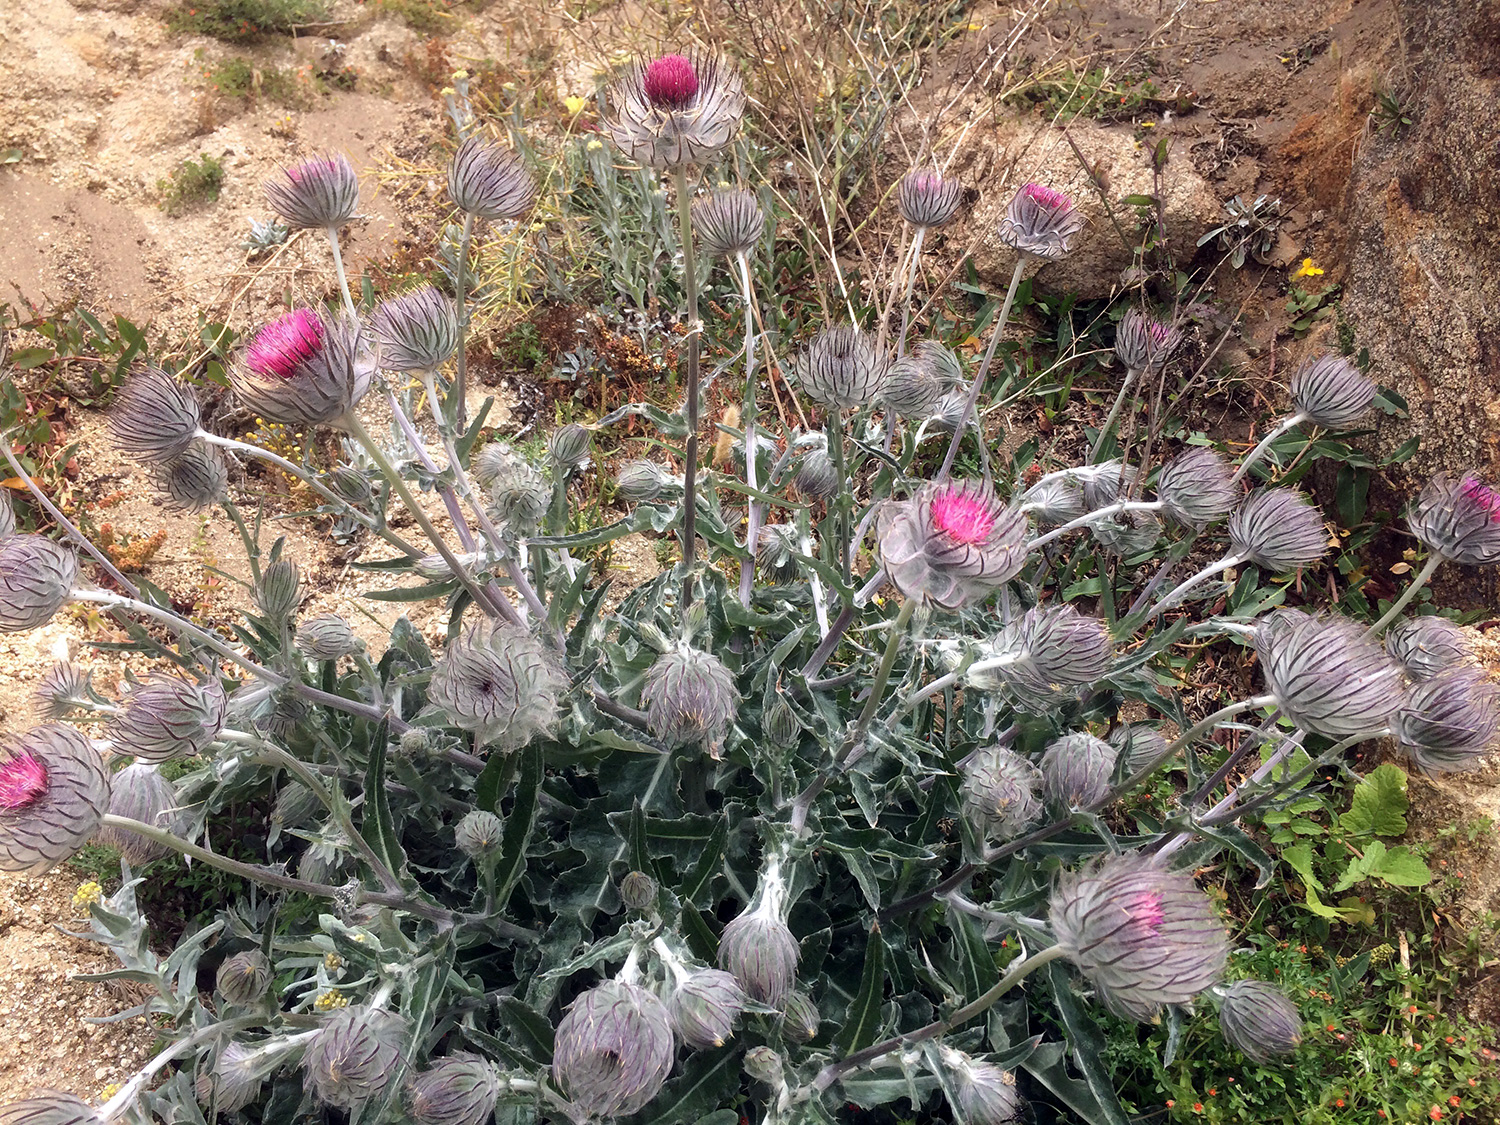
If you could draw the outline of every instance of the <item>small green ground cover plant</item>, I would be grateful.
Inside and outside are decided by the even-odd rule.
[[[159,180],[157,187],[163,198],[161,207],[170,214],[179,214],[185,211],[207,206],[218,201],[226,173],[221,161],[203,152],[198,159],[184,158],[166,179]]]

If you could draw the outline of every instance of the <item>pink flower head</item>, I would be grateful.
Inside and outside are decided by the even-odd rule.
[[[1028,183],[1020,190],[1031,200],[1040,206],[1052,211],[1073,207],[1073,203],[1070,197],[1064,193],[1052,188],[1034,183]]]
[[[699,80],[692,62],[680,54],[667,54],[647,64],[644,77],[644,90],[647,97],[654,106],[677,110],[686,108],[699,90]]]
[[[316,313],[306,309],[297,309],[270,323],[259,332],[250,346],[246,356],[246,364],[259,375],[290,379],[295,376],[299,367],[317,354],[322,349],[324,334],[323,325]]]
[[[305,181],[310,181],[337,175],[340,169],[339,161],[331,157],[318,157],[284,170],[287,177],[295,184],[301,184]]]
[[[1446,474],[1439,474],[1429,481],[1407,517],[1413,533],[1430,549],[1452,563],[1469,566],[1500,566],[1500,492],[1471,472],[1458,479]]]
[[[982,493],[966,488],[948,487],[941,491],[933,498],[930,511],[934,527],[958,543],[973,545],[985,542],[995,525],[995,516]]]
[[[937,169],[913,169],[905,175],[899,185],[898,200],[902,216],[914,226],[926,228],[938,227],[950,221],[962,200],[963,186],[959,181],[944,178]]]
[[[1071,198],[1063,192],[1034,183],[1027,183],[1018,190],[1008,206],[999,228],[999,240],[1026,255],[1056,261],[1068,254],[1072,247],[1072,242],[1084,225],[1084,219]]]
[[[16,810],[28,807],[46,792],[48,783],[48,772],[45,764],[31,753],[21,753],[0,765],[0,809]]]
[[[1151,938],[1156,937],[1165,918],[1161,893],[1154,890],[1140,890],[1125,897],[1122,908],[1129,921],[1128,925],[1142,938]]]
[[[1491,522],[1500,523],[1500,491],[1486,484],[1473,474],[1467,474],[1460,483],[1460,493],[1486,512]]]

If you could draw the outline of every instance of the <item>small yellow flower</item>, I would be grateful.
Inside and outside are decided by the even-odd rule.
[[[330,952],[325,955],[324,962],[325,968],[330,971],[336,971],[342,968],[344,963],[342,957],[335,952]]]
[[[100,1101],[108,1101],[120,1091],[121,1087],[120,1083],[111,1082],[103,1087],[100,1092],[99,1097]]]
[[[603,142],[596,138],[589,140],[586,146],[588,151],[594,151],[603,148]]]
[[[342,1008],[348,1006],[349,1002],[348,998],[337,989],[329,989],[318,996],[314,1005],[315,1010],[322,1012]]]
[[[80,885],[75,891],[72,901],[74,907],[78,909],[86,909],[102,899],[102,887],[97,881],[89,880]]]
[[[1311,258],[1305,258],[1302,263],[1300,268],[1293,274],[1293,278],[1313,277],[1322,276],[1325,271],[1316,265],[1315,261]]]
[[[564,99],[564,104],[567,111],[570,115],[575,117],[582,113],[588,104],[587,99],[576,96],[570,96]]]
[[[455,82],[463,81],[468,79],[470,74],[465,70],[461,69],[454,72],[452,77]]]

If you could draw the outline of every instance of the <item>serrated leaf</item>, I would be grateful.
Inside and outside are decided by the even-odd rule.
[[[873,1043],[880,1024],[886,979],[885,963],[886,943],[877,923],[871,929],[867,940],[864,963],[858,992],[847,1009],[843,1025],[834,1040],[835,1047],[844,1055],[852,1054]]]
[[[406,857],[396,833],[385,784],[385,767],[389,733],[389,721],[384,719],[376,728],[371,738],[364,787],[364,814],[361,826],[361,834],[374,852],[392,873],[399,876],[406,866]]]
[[[1280,856],[1301,878],[1305,884],[1320,891],[1324,886],[1313,871],[1313,857],[1311,845],[1304,842],[1283,850]]]
[[[1105,1063],[1106,1042],[1099,1027],[1079,1003],[1071,988],[1071,975],[1066,963],[1055,961],[1046,967],[1056,1007],[1068,1033],[1073,1061],[1084,1077],[1084,1085],[1094,1104],[1088,1110],[1059,1091],[1053,1090],[1093,1125],[1129,1125],[1129,1120],[1119,1102],[1113,1083],[1113,1077]],[[1067,1077],[1058,1060],[1058,1077]]]
[[[1406,812],[1409,805],[1407,794],[1407,775],[1398,767],[1387,762],[1372,771],[1356,785],[1349,811],[1340,816],[1340,826],[1355,835],[1398,836],[1404,834],[1407,828]]]
[[[709,839],[704,846],[703,852],[692,870],[679,886],[677,894],[686,902],[694,902],[719,869],[728,835],[728,823],[721,817],[717,822]]]
[[[500,856],[495,868],[496,902],[494,910],[501,911],[526,867],[527,847],[537,816],[544,769],[541,743],[534,741],[519,752],[520,773],[515,789],[514,805],[503,829]]]
[[[717,1050],[697,1052],[690,1056],[679,1077],[669,1082],[647,1110],[646,1125],[687,1125],[708,1114],[733,1104],[739,1089],[740,1075],[740,1050],[735,1044]]]
[[[516,996],[508,996],[501,999],[498,1006],[499,1012],[509,1026],[521,1037],[525,1051],[541,1065],[550,1064],[554,1047],[554,1028],[549,1020]]]

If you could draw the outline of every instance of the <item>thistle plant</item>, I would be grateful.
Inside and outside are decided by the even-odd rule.
[[[357,311],[339,270],[340,307],[299,306],[247,335],[229,379],[239,405],[308,437],[297,457],[210,430],[191,375],[142,362],[115,403],[114,440],[153,470],[172,501],[220,514],[244,547],[240,618],[189,619],[157,587],[123,573],[32,477],[8,440],[0,451],[33,499],[21,524],[0,504],[0,631],[34,631],[74,602],[111,616],[157,669],[115,693],[96,688],[86,669],[60,664],[38,685],[38,720],[0,746],[0,868],[42,871],[100,839],[122,850],[121,888],[91,907],[89,926],[139,986],[162,1049],[104,1105],[37,1097],[0,1109],[0,1121],[77,1122],[343,1112],[360,1124],[482,1125],[490,1119],[695,1121],[729,1109],[776,1122],[846,1120],[844,1106],[898,1101],[981,1125],[1071,1112],[1092,1123],[1125,1118],[1093,1043],[1101,1008],[1135,1021],[1214,1021],[1237,1050],[1267,1066],[1299,1049],[1296,1008],[1231,967],[1229,928],[1195,871],[1230,879],[1221,853],[1260,854],[1235,823],[1248,811],[1291,802],[1356,744],[1387,737],[1421,770],[1466,769],[1500,739],[1500,696],[1438,618],[1397,619],[1436,566],[1500,562],[1500,500],[1474,475],[1430,481],[1408,514],[1428,563],[1375,625],[1316,609],[1316,569],[1334,538],[1321,505],[1279,478],[1269,439],[1245,456],[1159,436],[1099,461],[1132,384],[1166,367],[1188,327],[1130,310],[1116,340],[1125,381],[1091,448],[1031,473],[993,427],[1012,395],[1012,359],[991,374],[1027,262],[1059,260],[1087,235],[1073,201],[1043,184],[1018,190],[995,234],[1018,258],[974,377],[943,341],[907,338],[923,237],[953,217],[963,189],[925,162],[895,185],[890,227],[905,233],[888,301],[787,338],[756,259],[779,237],[767,198],[728,169],[746,97],[729,60],[675,51],[624,68],[603,95],[607,161],[637,161],[675,206],[685,393],[678,413],[639,403],[551,433],[543,456],[491,440],[464,410],[475,223],[517,221],[539,198],[526,145],[494,142],[455,85],[449,195],[464,219],[456,265]],[[373,594],[437,606],[440,627],[361,640],[349,620],[309,608],[306,575],[230,481],[239,457],[291,474],[364,566],[400,581]],[[171,879],[183,858],[256,885],[162,958],[133,896],[141,878]],[[358,178],[342,158],[317,158],[266,189],[286,222],[335,234],[358,205]],[[1343,360],[1314,359],[1294,378],[1289,428],[1354,426],[1374,399],[1367,377]],[[610,598],[587,552],[633,532],[676,537],[681,556],[659,576]],[[746,334],[704,353],[699,249],[726,265]],[[579,503],[626,418],[651,434],[649,453],[618,467],[607,519]],[[1244,660],[1247,688],[1178,695],[1184,667],[1211,644]],[[700,458],[705,353],[729,390],[722,457]],[[266,810],[265,856],[233,859],[217,844],[252,809]],[[773,409],[784,372],[800,396],[786,418]],[[978,471],[954,476],[963,443],[977,445]],[[1151,784],[1152,808],[1121,801]]]

